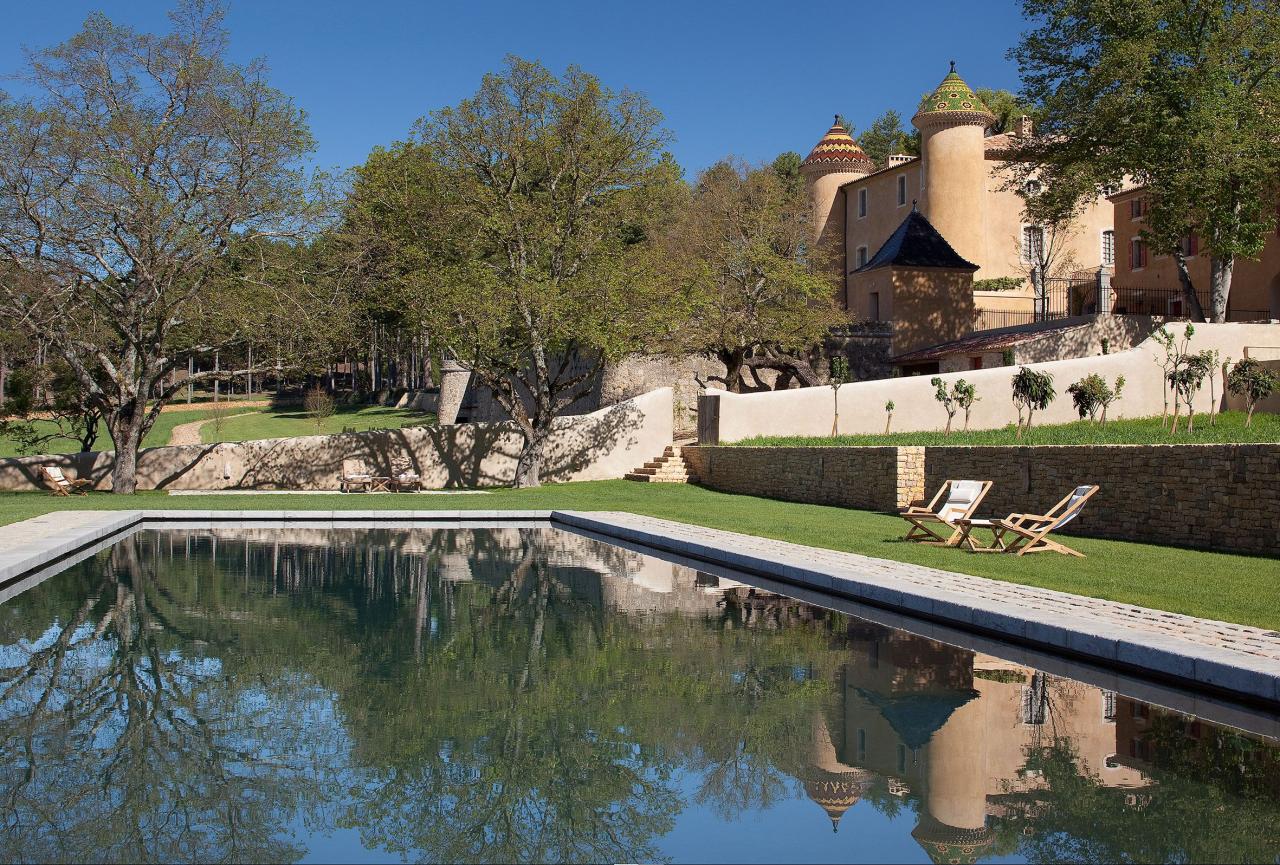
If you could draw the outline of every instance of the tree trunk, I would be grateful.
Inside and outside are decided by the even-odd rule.
[[[0,410],[5,405],[6,398],[8,371],[8,358],[6,350],[0,349]]]
[[[1188,306],[1190,320],[1198,322],[1205,322],[1205,316],[1196,289],[1190,276],[1185,255],[1179,250],[1173,254],[1177,265],[1178,276],[1183,290],[1184,299]]]
[[[1227,309],[1233,274],[1234,264],[1234,257],[1221,258],[1215,255],[1210,261],[1212,319],[1213,323],[1222,323],[1227,321]]]
[[[133,494],[136,490],[136,477],[138,453],[144,433],[143,426],[147,410],[145,397],[136,397],[129,402],[117,408],[108,415],[108,426],[115,448],[112,472],[112,491],[118,494]]]
[[[522,430],[524,437],[524,443],[517,462],[515,477],[513,483],[516,488],[531,488],[541,486],[542,452],[545,437],[537,430]]]

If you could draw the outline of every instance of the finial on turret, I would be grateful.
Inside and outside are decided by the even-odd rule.
[[[840,125],[840,116],[838,112],[833,115],[833,125]]]
[[[917,212],[917,200],[913,199],[912,204],[912,211],[913,213]]]
[[[956,61],[952,60],[950,62],[950,73],[956,73]]]

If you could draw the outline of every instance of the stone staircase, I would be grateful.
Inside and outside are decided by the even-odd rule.
[[[698,483],[699,479],[692,474],[689,466],[681,452],[681,447],[674,445],[666,448],[663,454],[654,460],[645,463],[643,467],[625,475],[626,480],[644,482],[679,483]]]

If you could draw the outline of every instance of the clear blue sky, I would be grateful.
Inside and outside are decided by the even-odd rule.
[[[306,109],[317,142],[316,165],[341,169],[362,162],[372,146],[403,138],[416,118],[473,93],[483,72],[497,69],[508,52],[541,61],[557,71],[575,62],[614,87],[640,90],[662,111],[675,138],[672,149],[685,171],[694,172],[729,154],[754,162],[767,161],[786,149],[806,154],[840,111],[860,130],[886,108],[896,108],[908,119],[922,94],[937,85],[952,58],[970,85],[1017,89],[1017,70],[1004,56],[1024,28],[1016,0],[808,3],[693,0],[631,3],[498,0],[444,3],[408,0],[231,0],[227,22],[234,59],[265,57],[272,68],[272,82]],[[92,9],[138,29],[163,30],[168,2],[150,0],[8,0],[0,43],[0,70],[7,75],[22,68],[22,47],[46,47],[73,35]]]

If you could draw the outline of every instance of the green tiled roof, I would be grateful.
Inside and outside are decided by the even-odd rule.
[[[950,112],[991,114],[989,110],[976,94],[974,90],[956,73],[953,61],[949,72],[929,98],[924,101],[916,115],[923,116]]]

